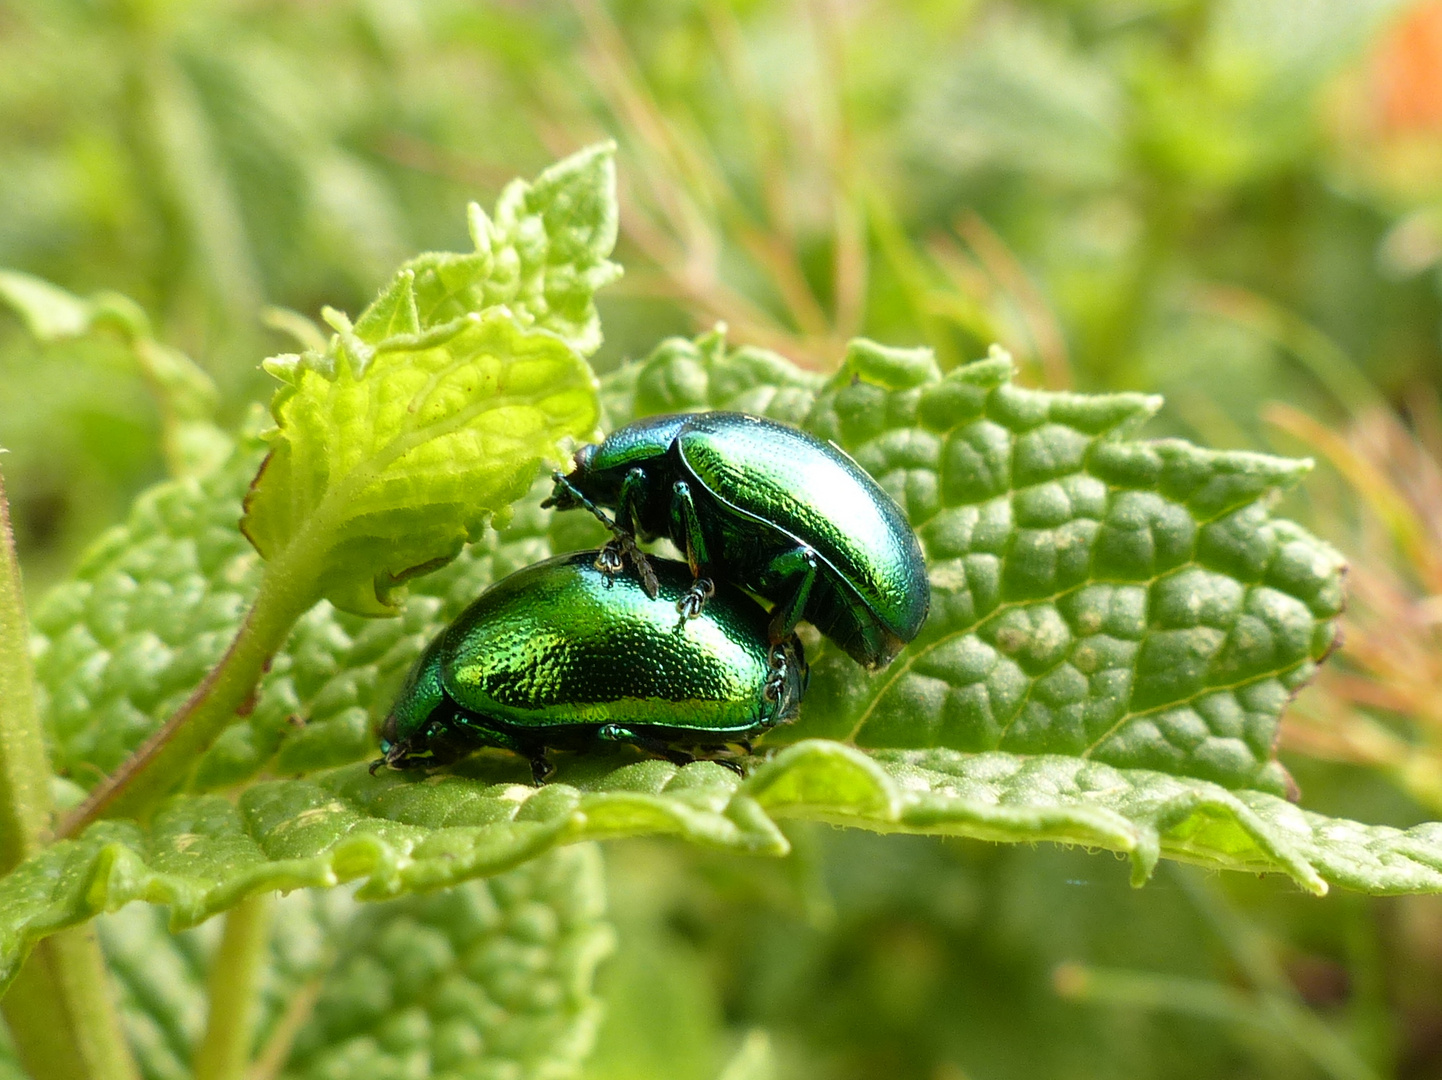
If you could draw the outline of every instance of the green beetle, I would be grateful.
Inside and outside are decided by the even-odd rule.
[[[720,586],[700,619],[679,617],[676,605],[687,593],[693,579],[685,563],[652,559],[658,593],[651,597],[637,580],[600,571],[594,550],[561,556],[520,569],[488,589],[426,648],[410,672],[381,729],[382,757],[372,765],[402,769],[445,765],[480,747],[502,747],[529,759],[537,784],[551,771],[547,750],[586,750],[605,743],[628,743],[682,765],[734,745],[749,753],[751,738],[795,716],[809,676],[803,649],[794,635],[774,645],[768,640],[766,610],[737,587]]]
[[[683,613],[694,617],[705,605],[717,579],[729,580],[775,603],[768,634],[780,643],[804,617],[866,668],[883,668],[917,635],[929,610],[930,592],[922,550],[904,515],[887,493],[842,450],[803,431],[743,413],[707,412],[651,417],[619,429],[600,443],[579,448],[570,475],[558,476],[549,504],[565,510],[584,505],[604,521],[600,506],[615,508],[618,539],[604,550],[598,566],[611,573],[620,571],[622,554],[630,555],[649,589],[646,560],[631,540],[667,536],[685,553],[693,575],[692,588],[680,604]]]

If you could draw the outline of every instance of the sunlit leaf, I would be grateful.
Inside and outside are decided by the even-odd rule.
[[[1322,893],[1330,883],[1375,893],[1442,891],[1442,824],[1404,830],[1359,824],[1309,813],[1278,797],[1255,791],[1232,792],[1211,783],[1054,755],[966,754],[949,750],[864,752],[829,740],[809,740],[785,749],[744,782],[712,762],[678,768],[668,762],[597,758],[564,761],[558,780],[538,789],[523,781],[524,763],[487,755],[471,761],[466,774],[371,776],[361,764],[302,779],[269,781],[247,788],[235,804],[219,796],[176,796],[161,808],[148,830],[127,822],[98,822],[76,840],[59,842],[0,882],[0,977],[10,978],[28,946],[48,933],[135,900],[166,904],[175,929],[191,926],[254,893],[361,881],[360,898],[383,899],[498,873],[564,843],[642,834],[674,835],[705,846],[754,854],[783,855],[789,847],[774,818],[802,818],[876,830],[961,836],[1004,842],[1053,841],[1125,853],[1140,883],[1162,855],[1211,867],[1286,874],[1307,890]]]

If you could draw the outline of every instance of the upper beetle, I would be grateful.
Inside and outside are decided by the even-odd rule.
[[[775,603],[769,630],[772,642],[783,641],[804,617],[866,668],[885,667],[919,631],[929,610],[929,586],[921,548],[903,513],[889,495],[841,449],[798,429],[751,415],[717,411],[651,417],[620,428],[600,443],[583,446],[575,453],[572,473],[558,477],[549,504],[562,509],[603,506],[614,508],[619,539],[607,548],[601,566],[618,571],[623,550],[632,556],[645,580],[650,571],[630,540],[668,536],[685,554],[695,581],[681,608],[689,616],[699,612],[710,594],[713,576],[729,580]]]

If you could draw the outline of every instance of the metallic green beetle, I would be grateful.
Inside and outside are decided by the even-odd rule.
[[[601,569],[618,573],[623,553],[632,558],[649,589],[646,561],[632,540],[667,536],[685,553],[695,580],[682,603],[682,613],[693,616],[704,608],[715,580],[728,580],[775,602],[769,631],[772,642],[783,641],[804,617],[866,668],[883,668],[919,631],[929,610],[929,585],[920,544],[901,511],[883,489],[841,449],[795,428],[740,413],[705,412],[652,417],[621,428],[600,443],[577,450],[573,473],[558,477],[549,504],[565,510],[583,505],[605,520],[598,506],[615,508],[618,539],[602,551]]]
[[[399,769],[445,765],[480,747],[502,747],[529,759],[538,785],[551,770],[546,750],[585,750],[604,743],[627,743],[682,764],[735,745],[749,754],[751,738],[795,716],[809,676],[801,643],[793,636],[773,646],[767,636],[767,612],[738,588],[721,585],[701,618],[685,619],[676,610],[693,581],[686,565],[670,560],[653,559],[657,593],[653,598],[631,576],[613,576],[596,568],[597,551],[566,554],[519,570],[492,586],[430,643],[412,669],[381,729],[382,763]]]

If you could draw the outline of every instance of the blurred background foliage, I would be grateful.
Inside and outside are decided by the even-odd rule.
[[[1169,398],[1155,433],[1317,457],[1319,470],[1287,508],[1353,558],[1349,642],[1288,718],[1282,750],[1313,808],[1401,825],[1442,815],[1442,2],[1388,0],[9,0],[0,4],[0,265],[45,277],[77,293],[122,292],[150,314],[154,340],[185,351],[215,382],[221,415],[232,422],[269,390],[257,364],[326,303],[357,312],[393,265],[415,250],[463,248],[461,206],[601,135],[620,142],[625,280],[603,296],[604,369],[646,352],[662,336],[728,323],[733,341],[765,345],[819,371],[835,366],[850,335],[929,345],[951,366],[1003,342],[1038,386],[1159,391]],[[1121,865],[1080,852],[1004,848],[798,829],[795,858],[771,865],[642,841],[609,848],[612,902],[623,946],[602,977],[610,1013],[590,1073],[595,1079],[1091,1077],[1422,1077],[1442,1075],[1442,900],[1309,898],[1269,881],[1175,872],[1134,893]],[[44,590],[166,465],[162,407],[149,391],[141,338],[104,329],[41,345],[11,319],[0,323],[0,438],[29,589]]]

